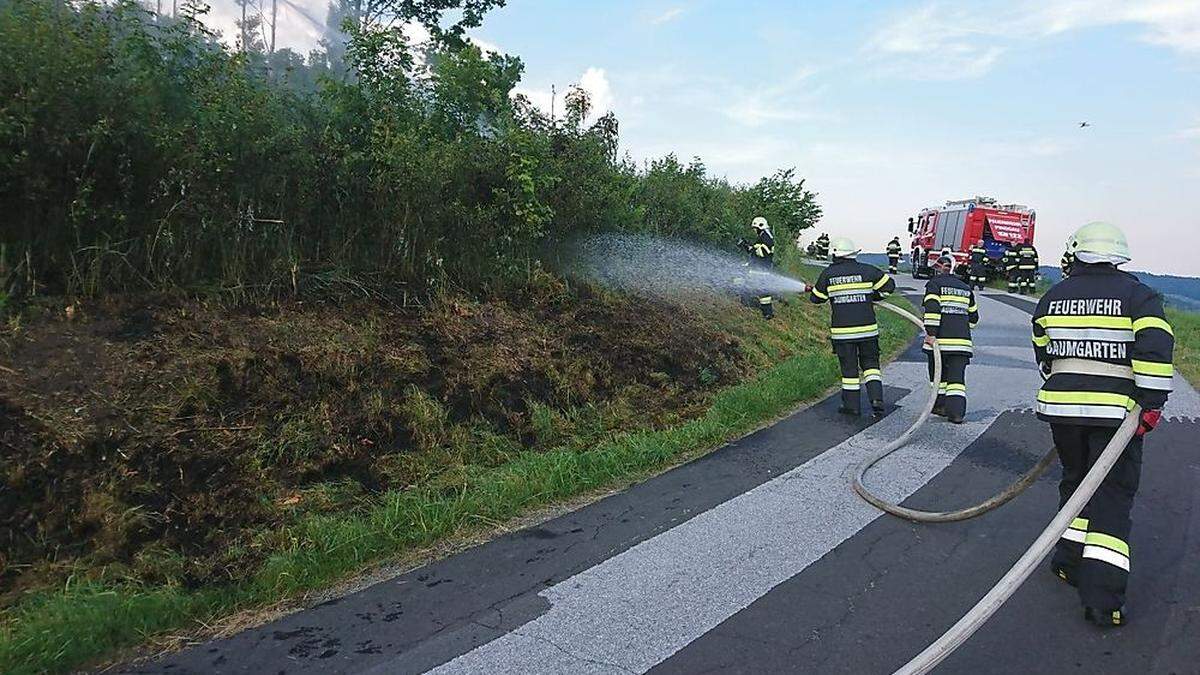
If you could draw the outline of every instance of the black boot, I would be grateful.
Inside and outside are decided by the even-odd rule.
[[[1077,587],[1078,583],[1073,575],[1073,571],[1059,565],[1057,565],[1052,562],[1050,568],[1052,572],[1057,578],[1073,587]]]
[[[883,417],[885,409],[883,401],[879,400],[871,400],[872,413],[873,417],[878,418]]]
[[[1090,607],[1084,607],[1084,617],[1086,621],[1102,628],[1109,628],[1122,627],[1128,623],[1128,617],[1124,606],[1115,610],[1104,611],[1095,609]]]

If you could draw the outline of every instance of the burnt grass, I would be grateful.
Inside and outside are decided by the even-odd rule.
[[[308,513],[360,509],[374,493],[417,486],[452,486],[467,466],[498,466],[518,450],[578,447],[621,430],[669,425],[703,410],[717,390],[740,380],[752,369],[737,337],[685,308],[546,281],[535,290],[485,303],[454,296],[422,309],[399,309],[374,301],[284,304],[237,309],[180,297],[127,297],[77,303],[44,299],[0,328],[0,607],[11,604],[26,590],[59,583],[70,574],[197,587],[246,579],[284,542],[272,541],[283,525]]]

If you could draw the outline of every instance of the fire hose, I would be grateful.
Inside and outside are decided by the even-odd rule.
[[[1142,408],[1135,406],[1071,496],[1034,542],[1002,578],[957,622],[941,636],[897,671],[893,675],[923,675],[931,671],[964,643],[1011,597],[1053,547],[1094,494],[1137,431]],[[1035,466],[1002,492],[975,506],[954,511],[931,512],[912,509],[888,502],[872,494],[864,485],[863,477],[871,467],[907,443],[912,434],[928,420],[936,401],[938,389],[934,386],[930,396],[917,419],[902,435],[864,460],[857,469],[853,482],[854,490],[868,502],[886,512],[917,522],[948,522],[964,520],[983,514],[1007,502],[1032,484],[1053,460],[1057,450],[1053,448]],[[934,365],[932,382],[941,381],[942,355],[936,338],[930,336]],[[905,318],[923,330],[923,322],[911,313],[888,303],[876,304]]]
[[[889,502],[871,493],[864,483],[864,476],[874,465],[908,443],[911,436],[928,420],[937,399],[937,391],[935,386],[918,419],[903,434],[874,453],[861,463],[857,469],[853,481],[853,489],[867,502],[888,513],[916,522],[955,522],[979,516],[1000,506],[1014,498],[1035,482],[1055,458],[1057,451],[1053,447],[1041,458],[1037,464],[1004,490],[985,501],[970,507],[951,511],[925,511],[913,509]],[[923,322],[910,312],[889,303],[876,303],[881,307],[898,315],[915,324],[920,330],[924,330]],[[940,382],[942,369],[942,356],[936,337],[930,337],[934,363],[933,382]]]

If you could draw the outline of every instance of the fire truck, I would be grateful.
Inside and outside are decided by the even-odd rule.
[[[1033,240],[1036,216],[1032,209],[1019,204],[998,204],[994,198],[978,196],[971,199],[948,201],[945,206],[923,209],[910,227],[912,272],[914,278],[927,278],[932,276],[932,264],[947,247],[955,261],[955,268],[969,263],[969,251],[978,241],[983,240],[987,255],[988,277],[1003,275],[1001,259],[1007,250],[1024,242]]]

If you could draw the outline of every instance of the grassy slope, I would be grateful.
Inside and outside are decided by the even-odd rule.
[[[378,563],[449,537],[475,535],[539,506],[647,475],[712,449],[823,394],[839,376],[823,332],[827,310],[795,299],[780,308],[779,320],[767,324],[749,310],[713,314],[712,321],[742,339],[742,347],[761,370],[757,377],[720,391],[702,413],[668,427],[620,432],[583,446],[569,439],[554,449],[518,452],[500,466],[464,466],[449,487],[445,481],[412,489],[387,491],[353,510],[311,514],[280,527],[271,540],[283,543],[251,577],[235,583],[190,590],[179,584],[148,584],[108,581],[70,582],[56,589],[32,593],[0,615],[0,672],[64,671],[168,632],[196,630],[239,610],[264,606],[335,584]],[[884,351],[893,355],[912,339],[911,329],[889,313],[881,313]]]
[[[1167,317],[1173,328],[1175,337],[1175,349],[1174,360],[1177,370],[1185,376],[1193,385],[1200,385],[1200,313],[1188,312],[1172,309],[1167,309]]]

